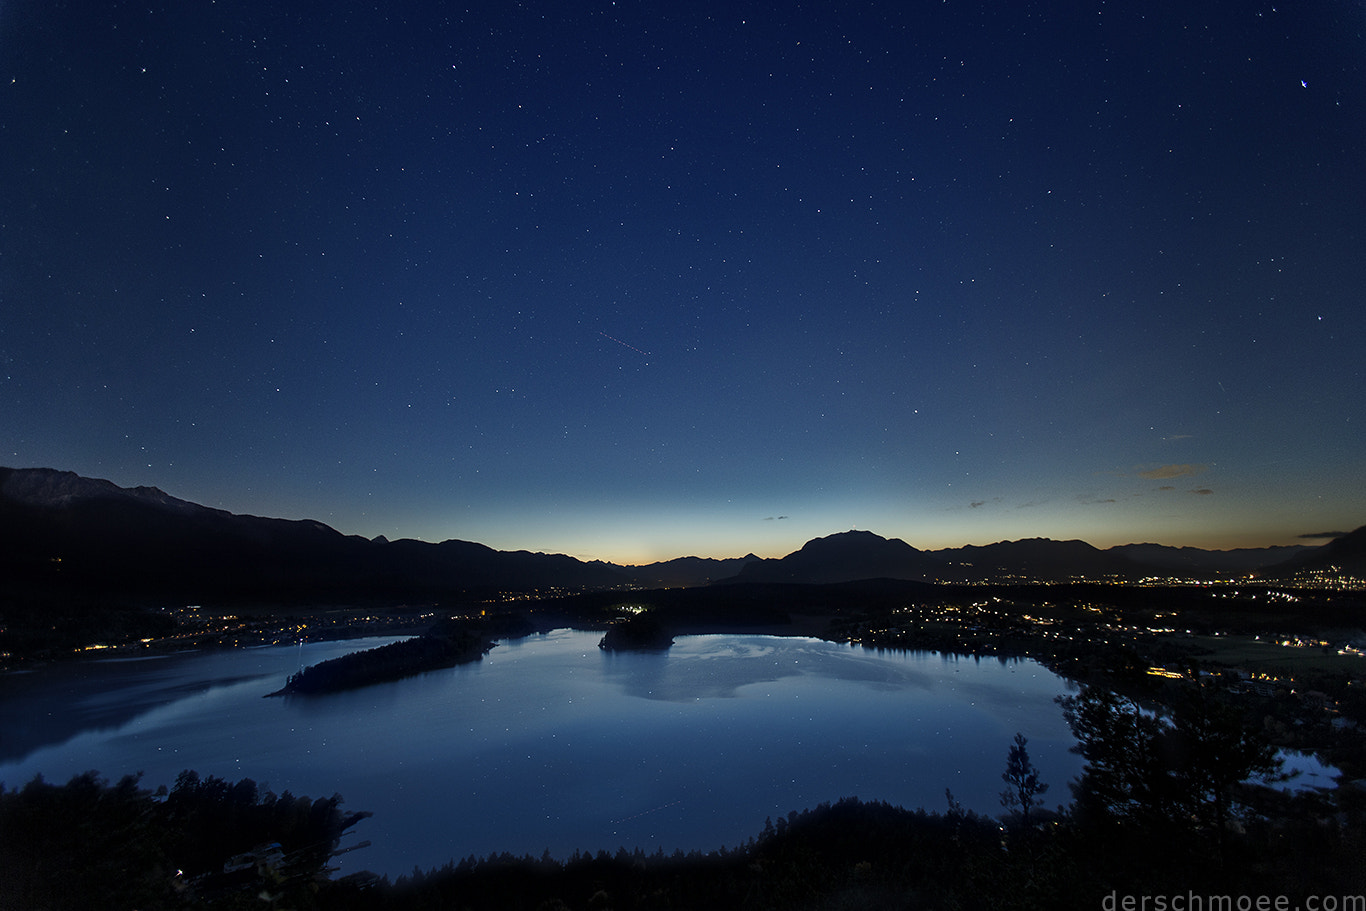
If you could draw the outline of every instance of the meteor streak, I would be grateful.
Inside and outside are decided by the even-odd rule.
[[[683,803],[683,799],[679,799],[672,802],[659,806],[628,816],[617,819],[609,820],[609,824],[617,824],[625,822],[669,808],[677,805]]]
[[[649,357],[649,353],[605,333],[599,330],[599,334],[608,339],[632,350],[644,356]]]

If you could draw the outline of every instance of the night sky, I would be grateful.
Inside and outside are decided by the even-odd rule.
[[[1366,524],[1366,6],[1359,2],[966,3],[490,2],[469,10],[434,2],[190,0],[134,2],[0,1],[0,465],[61,468],[242,513],[322,520],[346,533],[483,543],[634,563],[680,556],[784,555],[812,537],[860,527],[927,549],[1034,536],[1227,548],[1292,543]]]

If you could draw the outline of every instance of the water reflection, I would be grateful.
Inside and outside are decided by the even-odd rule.
[[[338,642],[322,642],[284,648],[178,653],[107,658],[50,664],[18,673],[0,674],[0,763],[19,759],[46,745],[58,744],[82,732],[117,729],[149,711],[218,688],[267,679],[283,680],[302,661],[314,663],[355,650],[392,642],[393,637]]]
[[[56,781],[93,767],[112,778],[142,769],[147,784],[170,783],[183,768],[234,779],[249,776],[279,791],[323,797],[339,791],[349,807],[374,811],[358,833],[374,846],[343,856],[344,871],[365,868],[395,874],[495,851],[566,856],[576,849],[709,849],[739,842],[761,830],[764,818],[850,795],[942,810],[947,787],[968,807],[995,814],[1006,750],[1015,730],[1026,732],[1034,760],[1061,796],[1081,765],[1053,697],[1065,691],[1065,683],[1035,663],[959,660],[926,653],[884,653],[814,640],[743,636],[683,636],[668,653],[604,653],[595,646],[600,635],[561,631],[501,645],[481,662],[326,697],[261,698],[298,667],[295,647],[171,657],[154,661],[56,666],[23,685],[0,691],[0,712],[13,719],[29,713],[61,720],[34,737],[11,741],[7,725],[0,780],[13,787],[39,772]],[[312,643],[310,662],[374,643]]]
[[[883,692],[933,689],[943,672],[936,664],[953,659],[938,659],[923,653],[912,655],[854,647],[842,647],[820,640],[796,638],[774,640],[699,636],[682,639],[667,653],[605,653],[604,677],[619,684],[627,695],[664,701],[685,702],[711,698],[737,698],[744,690],[795,678],[810,677],[859,684]],[[1016,662],[1002,661],[1001,666],[1007,669]]]

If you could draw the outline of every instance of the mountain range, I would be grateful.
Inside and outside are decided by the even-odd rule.
[[[1324,545],[1215,551],[1137,543],[1101,550],[1081,541],[1033,539],[928,551],[866,531],[850,531],[811,540],[796,552],[778,559],[686,557],[640,566],[581,561],[567,555],[495,550],[479,543],[452,540],[436,543],[345,535],[320,522],[238,515],[176,498],[154,487],[123,488],[106,481],[57,470],[0,468],[0,568],[12,591],[67,590],[135,598],[198,601],[245,599],[304,601],[416,601],[515,591],[781,582],[828,583],[880,578],[951,582],[1116,578],[1237,576],[1255,571],[1273,575],[1333,566],[1366,576],[1366,526]]]

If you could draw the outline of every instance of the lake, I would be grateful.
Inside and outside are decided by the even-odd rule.
[[[374,812],[347,835],[343,847],[368,838],[373,845],[337,858],[345,873],[365,868],[394,876],[469,856],[501,852],[567,857],[576,849],[706,850],[738,844],[762,831],[765,819],[847,796],[943,811],[946,787],[967,808],[997,815],[1007,751],[1017,730],[1028,736],[1030,753],[1050,788],[1048,806],[1070,801],[1067,784],[1082,768],[1055,697],[1070,691],[1068,683],[1036,663],[871,650],[804,638],[728,635],[681,636],[667,653],[605,653],[596,648],[601,633],[560,631],[501,643],[480,662],[335,695],[264,699],[300,666],[394,640],[375,639],[58,664],[0,678],[0,782],[12,789],[40,773],[54,783],[93,768],[111,780],[142,770],[145,786],[170,785],[184,768],[233,780],[250,777],[274,790],[315,797],[341,793],[348,809]]]

